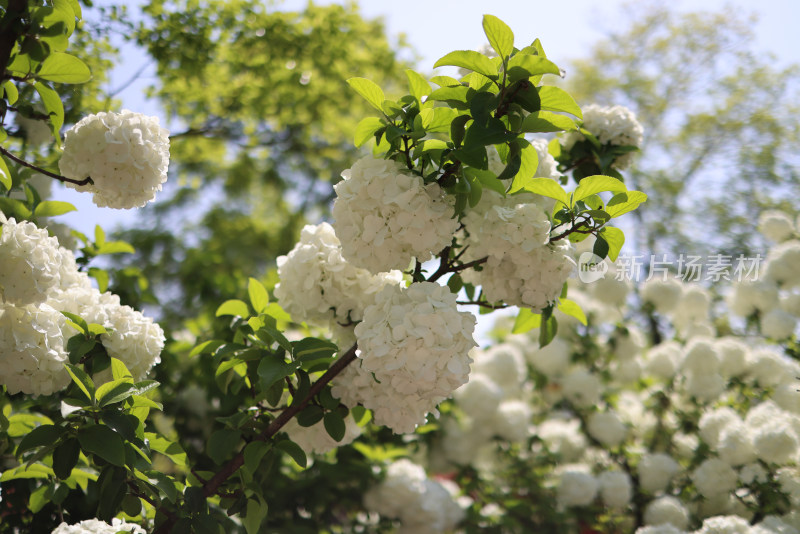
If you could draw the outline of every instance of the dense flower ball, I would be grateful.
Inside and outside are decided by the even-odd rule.
[[[319,422],[309,427],[300,426],[294,418],[283,429],[290,437],[297,444],[308,454],[314,453],[319,454],[323,454],[338,447],[349,444],[361,434],[362,430],[356,423],[349,414],[345,419],[345,433],[341,441],[336,441],[329,435],[322,422]]]
[[[599,106],[594,103],[582,108],[583,116],[583,128],[590,132],[603,144],[642,147],[644,130],[631,109],[619,105],[611,107]],[[561,142],[565,150],[570,150],[575,143],[583,139],[583,135],[578,132],[570,132],[563,137]],[[615,166],[620,169],[626,168],[630,161],[630,153],[616,159]]]
[[[794,232],[794,224],[792,220],[788,215],[781,211],[769,210],[760,215],[758,221],[758,231],[768,239],[775,242],[781,242],[791,237]]]
[[[365,507],[382,515],[400,519],[402,525],[397,533],[436,534],[451,531],[464,516],[464,512],[444,485],[427,477],[423,468],[408,460],[402,459],[390,465],[386,471],[386,478],[379,484],[368,491],[364,498]]]
[[[64,365],[68,360],[64,345],[65,340],[61,330],[66,330],[66,322],[63,315],[51,307],[44,304],[37,306],[16,306],[9,304],[0,304],[0,384],[5,385],[11,395],[20,392],[36,395],[48,395],[67,386],[70,380]]]
[[[15,219],[3,220],[0,232],[0,294],[5,302],[21,305],[42,303],[47,297],[47,293],[59,284],[62,273],[70,266],[63,263],[57,239],[49,236],[47,230],[38,228],[35,224],[24,221],[17,223]]]
[[[121,531],[136,534],[146,534],[146,531],[141,527],[137,525],[128,523],[120,519],[114,518],[111,524],[95,519],[81,521],[81,522],[74,525],[69,525],[64,522],[54,529],[51,534],[116,534]]]
[[[165,343],[164,333],[160,326],[150,318],[128,306],[120,306],[116,297],[117,305],[110,308],[108,322],[103,326],[110,327],[111,331],[106,334],[102,334],[100,338],[109,355],[123,361],[135,380],[142,380],[154,365],[160,362],[160,355]]]
[[[314,226],[309,224],[303,228],[300,240],[287,256],[280,256],[277,261],[280,282],[275,288],[275,294],[281,306],[298,322],[304,321],[324,327],[333,319],[344,324],[361,320],[365,306],[385,284],[399,284],[403,275],[398,271],[374,275],[365,269],[355,267],[344,259],[340,242],[330,224],[324,223]]]
[[[422,177],[412,174],[399,162],[368,157],[360,160],[342,174],[344,179],[334,187],[337,195],[333,209],[334,227],[342,245],[343,256],[352,264],[375,273],[408,268],[413,257],[425,262],[450,243],[459,223],[454,217],[453,200],[436,184],[425,185]]]
[[[158,118],[124,110],[120,113],[102,112],[85,117],[66,132],[64,151],[59,163],[59,169],[64,176],[76,180],[83,180],[90,176],[92,183],[81,186],[67,183],[67,187],[93,193],[93,201],[97,206],[125,209],[143,206],[154,198],[166,180],[169,161],[169,139],[167,130],[159,126]]]
[[[456,310],[456,296],[445,287],[429,282],[413,283],[408,289],[397,286],[387,286],[376,295],[375,302],[366,308],[363,321],[356,326],[355,331],[360,352],[360,361],[363,369],[373,374],[382,387],[406,396],[429,402],[431,409],[467,381],[470,363],[469,350],[476,345],[472,337],[475,324],[474,315]],[[393,427],[396,431],[407,432],[414,429],[403,425],[402,429]]]
[[[589,472],[588,466],[580,464],[564,466],[559,481],[557,492],[558,503],[562,506],[585,506],[591,503],[595,498],[599,489],[600,489],[598,480]]]

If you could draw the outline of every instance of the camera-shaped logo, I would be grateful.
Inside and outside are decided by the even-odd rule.
[[[591,283],[604,278],[609,268],[607,262],[595,254],[587,251],[583,253],[579,256],[578,267],[578,278],[585,283]]]

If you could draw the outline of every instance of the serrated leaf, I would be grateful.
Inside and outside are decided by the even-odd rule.
[[[4,187],[6,191],[10,190],[13,184],[12,176],[8,168],[4,158],[0,155],[0,182]]]
[[[611,261],[616,261],[620,251],[625,241],[625,237],[623,231],[615,227],[605,227],[602,232],[603,239],[608,243],[608,256]]]
[[[437,60],[433,67],[436,68],[443,66],[453,66],[460,67],[480,73],[492,79],[498,79],[497,68],[491,60],[482,54],[478,52],[470,50],[457,50],[449,53]]]
[[[266,308],[269,303],[269,297],[266,288],[257,279],[250,277],[248,283],[248,293],[252,307],[258,313],[262,313]]]
[[[521,131],[535,133],[544,132],[550,132],[569,131],[576,130],[577,126],[573,120],[566,116],[557,114],[549,111],[539,111],[530,114],[524,119],[521,126]]]
[[[16,456],[19,457],[25,452],[31,449],[55,443],[58,439],[65,431],[65,429],[51,424],[38,426],[32,429],[20,442],[16,450]]]
[[[300,446],[289,440],[283,440],[275,444],[275,448],[287,453],[301,468],[305,468],[307,464],[306,454]]]
[[[573,195],[573,201],[576,202],[595,194],[606,191],[617,192],[624,192],[628,190],[622,181],[612,177],[603,175],[593,175],[581,179]]]
[[[360,147],[368,141],[374,138],[376,132],[386,125],[377,117],[366,117],[359,122],[356,128],[354,136],[354,144],[356,147]]]
[[[218,317],[227,315],[244,317],[245,318],[250,316],[250,312],[246,303],[237,299],[231,299],[226,301],[217,308],[215,315]]]
[[[511,193],[522,190],[534,193],[557,200],[566,206],[569,205],[569,195],[556,181],[549,178],[535,178],[524,180],[517,180],[516,177],[509,191]]]
[[[539,95],[541,105],[541,109],[545,110],[569,113],[577,117],[582,119],[582,111],[571,95],[562,89],[552,86],[542,86],[537,88]]]
[[[73,211],[77,211],[77,208],[73,204],[63,201],[46,200],[39,203],[34,210],[34,216],[39,217],[49,217],[61,215]]]
[[[385,97],[383,90],[375,83],[365,78],[355,77],[347,80],[348,84],[374,107],[383,113],[383,104]]]
[[[95,386],[90,376],[80,368],[72,364],[66,363],[65,368],[70,375],[73,381],[86,396],[90,400],[94,403]]]
[[[323,420],[324,427],[331,438],[338,442],[342,441],[345,435],[346,427],[344,420],[338,412],[333,411],[325,413]]]
[[[567,315],[571,316],[577,319],[582,325],[587,325],[587,319],[583,311],[580,307],[576,302],[566,298],[562,298],[559,302],[557,309],[563,313]]]
[[[81,60],[73,55],[62,52],[52,52],[42,63],[36,75],[39,78],[59,83],[70,84],[79,84],[88,82],[92,77],[91,72],[87,65]]]
[[[541,314],[535,313],[530,308],[521,308],[515,320],[512,330],[513,334],[525,333],[535,328],[539,328],[541,324]]]
[[[419,101],[422,102],[422,97],[429,95],[431,92],[431,87],[427,80],[421,75],[415,71],[407,68],[406,73],[409,83],[410,93]]]
[[[498,18],[492,15],[484,15],[482,25],[491,46],[497,52],[498,56],[504,60],[510,55],[514,47],[514,36],[512,31],[508,25]]]
[[[122,467],[125,463],[125,454],[124,443],[121,436],[107,426],[103,425],[93,425],[79,429],[77,436],[81,446],[84,451],[95,454],[106,461],[114,465]]]

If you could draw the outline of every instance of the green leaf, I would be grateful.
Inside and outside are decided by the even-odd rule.
[[[602,231],[602,237],[608,244],[608,256],[612,262],[617,260],[620,251],[625,241],[625,237],[623,231],[615,227],[605,227]]]
[[[135,249],[128,243],[123,241],[109,241],[98,247],[97,248],[96,254],[101,255],[106,254],[129,253],[134,253]]]
[[[53,471],[58,478],[63,480],[69,478],[73,469],[77,464],[79,458],[80,448],[78,440],[74,438],[68,438],[55,448],[53,455]]]
[[[596,238],[593,248],[593,254],[604,260],[608,255],[610,248],[608,243],[603,237],[603,232],[601,232]]]
[[[325,413],[323,420],[324,427],[331,438],[338,442],[339,442],[344,438],[346,427],[344,420],[338,412],[333,411]]]
[[[84,451],[95,454],[104,460],[114,465],[121,467],[125,465],[125,454],[124,443],[121,436],[107,426],[103,425],[92,425],[79,430],[77,436],[81,446]]]
[[[496,118],[490,118],[485,125],[481,124],[476,121],[467,129],[464,142],[465,147],[493,145],[506,142],[516,137],[516,134],[509,132],[501,120]]]
[[[498,78],[496,65],[488,58],[479,52],[469,50],[452,51],[441,58],[434,64],[434,68],[445,66],[453,66],[460,67],[480,73],[492,79]]]
[[[419,116],[422,122],[423,128],[428,132],[435,132],[446,133],[450,131],[451,124],[458,115],[458,111],[445,107],[435,107],[421,110]]]
[[[593,175],[581,179],[573,195],[573,202],[577,202],[592,195],[605,191],[620,192],[628,191],[625,184],[621,181],[613,177],[602,175]]]
[[[521,128],[523,132],[552,132],[576,130],[577,126],[573,120],[566,116],[547,111],[540,111],[529,114],[523,121]]]
[[[561,75],[561,71],[557,65],[542,56],[523,53],[519,52],[509,59],[507,66],[508,73],[512,80],[540,76],[544,74],[550,74]],[[539,80],[535,78],[532,82],[536,85]]]
[[[266,289],[261,282],[251,277],[248,282],[248,293],[251,304],[254,310],[258,313],[263,313],[269,303],[269,297]]]
[[[13,184],[12,176],[9,170],[5,161],[4,157],[0,156],[0,182],[4,187],[6,191],[10,190]]]
[[[125,365],[122,361],[116,358],[112,357],[111,360],[111,365],[112,375],[114,380],[123,380],[128,382],[133,383],[132,375]]]
[[[60,134],[60,130],[64,123],[64,118],[65,114],[61,98],[56,91],[44,83],[41,82],[34,85],[35,90],[37,91],[48,114],[54,138],[60,142],[61,138]]]
[[[96,393],[96,397],[100,407],[102,407],[122,401],[139,392],[132,383],[124,379],[120,379],[105,383],[98,388]]]
[[[77,211],[77,208],[69,202],[46,200],[39,203],[34,210],[34,216],[39,217],[49,217],[61,215],[73,211]]]
[[[0,477],[0,482],[4,482],[17,479],[29,479],[40,478],[45,479],[54,475],[53,469],[41,464],[33,464],[29,465],[22,465],[3,471]]]
[[[310,427],[322,420],[325,414],[323,408],[315,404],[311,404],[307,406],[297,415],[296,420],[299,425],[303,427]]]
[[[577,303],[571,300],[565,298],[561,298],[558,305],[558,310],[565,314],[573,317],[577,319],[582,325],[587,325],[587,320],[585,315],[583,311]]]
[[[647,200],[647,195],[639,191],[631,190],[626,192],[615,195],[610,199],[606,206],[606,211],[612,218],[617,217],[634,210]]]
[[[307,464],[306,454],[301,447],[292,441],[288,440],[283,440],[275,444],[276,448],[285,452],[302,468],[305,468]]]
[[[51,501],[53,490],[52,484],[48,484],[39,487],[30,494],[28,505],[29,510],[34,514],[38,513],[47,503]]]
[[[83,61],[76,57],[63,52],[53,52],[43,61],[36,75],[39,78],[59,83],[72,84],[79,84],[88,82],[92,77],[90,69]]]
[[[86,396],[90,401],[94,402],[95,386],[90,376],[80,368],[72,364],[66,363],[65,368],[70,375],[73,381]]]
[[[69,312],[62,311],[61,314],[68,318],[68,323],[76,329],[86,334],[89,332],[87,323],[84,319],[77,315]]]
[[[214,432],[209,439],[206,452],[209,456],[216,464],[220,465],[231,456],[238,447],[240,442],[241,434],[239,431],[230,429],[221,429]]]
[[[265,454],[271,449],[270,445],[263,441],[257,440],[247,444],[243,451],[244,465],[247,470],[252,473],[256,472]]]
[[[145,474],[156,481],[155,484],[165,495],[171,503],[175,503],[180,491],[178,487],[176,487],[176,482],[174,479],[167,475],[158,471],[147,471]]]
[[[359,122],[356,128],[354,136],[354,143],[356,147],[359,147],[371,139],[373,139],[376,132],[386,125],[377,117],[366,117]]]
[[[11,79],[3,83],[4,98],[6,99],[9,105],[14,105],[18,98],[19,93],[17,88]]]
[[[461,102],[465,103],[471,90],[470,88],[459,85],[457,86],[452,86],[442,87],[433,91],[429,96],[428,100],[433,100],[458,103]]]
[[[176,464],[181,467],[185,467],[187,458],[186,454],[180,446],[180,445],[154,433],[145,432],[145,438],[149,441],[150,449],[166,456]]]
[[[65,432],[64,428],[49,424],[39,426],[31,430],[28,434],[23,437],[16,450],[16,456],[19,457],[26,451],[46,445],[51,445],[56,442],[61,435]]]
[[[332,357],[339,349],[336,344],[329,341],[310,337],[308,337],[298,341],[292,342],[292,352],[294,359],[306,362],[308,361]]]
[[[429,95],[431,92],[431,87],[427,80],[423,76],[411,69],[405,71],[409,81],[409,86],[411,94],[421,103],[422,101],[422,97]]]
[[[365,78],[355,77],[347,80],[348,84],[374,107],[383,113],[383,107],[382,107],[385,97],[383,90],[375,83]]]
[[[238,316],[245,318],[249,317],[250,315],[249,309],[246,303],[237,299],[231,299],[226,301],[217,308],[215,315],[218,317],[227,315]]]
[[[539,328],[541,324],[541,314],[535,313],[530,308],[521,308],[515,320],[512,330],[513,334],[525,333],[535,328]]]
[[[108,287],[109,281],[109,276],[106,270],[94,267],[89,267],[88,275],[96,279],[98,285],[98,289],[101,293],[106,291]]]
[[[0,196],[0,209],[7,214],[18,219],[31,219],[32,213],[28,207],[21,200],[10,198],[4,196]]]
[[[514,36],[512,30],[500,19],[492,15],[484,15],[482,25],[491,46],[497,52],[498,56],[504,60],[510,55],[513,50],[514,40]]]
[[[199,344],[194,347],[189,354],[189,358],[196,356],[200,354],[211,353],[215,352],[218,348],[225,344],[225,342],[221,340],[210,340]]]
[[[259,500],[251,498],[247,501],[246,513],[242,520],[242,522],[245,527],[247,534],[258,534],[261,530],[261,526],[268,513],[268,507],[266,503],[263,503]]]
[[[449,76],[443,76],[435,76],[430,79],[430,81],[442,87],[447,87],[460,86],[461,82],[458,80]]]
[[[560,112],[566,112],[582,119],[582,111],[570,94],[560,88],[552,86],[542,86],[537,88],[540,97],[541,109]]]
[[[300,366],[300,362],[292,362],[291,364],[277,357],[271,355],[262,359],[258,367],[257,372],[261,380],[262,389],[266,390],[273,384],[279,380],[294,373]]]
[[[558,324],[555,316],[551,315],[546,319],[545,319],[540,327],[539,340],[539,347],[542,348],[549,344],[556,335],[558,328]]]
[[[508,193],[513,193],[517,191],[522,190],[534,193],[557,200],[566,206],[569,204],[569,195],[556,181],[549,178],[534,178],[526,180],[517,180],[516,177]]]

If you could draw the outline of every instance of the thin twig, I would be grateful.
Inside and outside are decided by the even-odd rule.
[[[457,301],[456,304],[463,305],[476,305],[485,308],[494,310],[507,308],[510,305],[504,304],[500,304],[494,305],[487,302],[479,301]]]
[[[93,183],[91,177],[88,177],[82,180],[71,179],[58,174],[53,173],[23,160],[14,155],[2,147],[0,147],[0,153],[19,164],[34,170],[40,173],[63,182],[68,182],[80,186]]]

